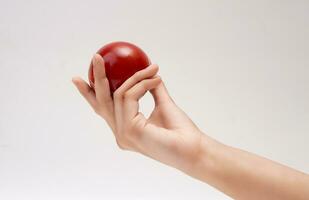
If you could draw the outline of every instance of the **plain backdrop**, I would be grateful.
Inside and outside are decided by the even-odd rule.
[[[129,0],[97,1],[67,0],[33,1],[0,0],[0,199],[6,200],[21,199],[25,200],[52,199],[179,199],[230,199],[206,184],[195,180],[178,171],[138,154],[119,150],[108,126],[90,108],[71,83],[71,76],[78,75],[86,78],[91,57],[104,43],[120,40],[135,43],[147,52],[152,61],[160,65],[160,73],[176,103],[183,109],[204,132],[226,144],[253,152],[305,172],[309,173],[309,38],[309,1],[288,1],[258,1],[152,0]],[[149,113],[154,105],[148,93],[141,102],[142,111]]]

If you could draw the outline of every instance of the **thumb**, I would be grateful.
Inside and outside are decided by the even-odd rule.
[[[93,90],[84,80],[79,77],[76,77],[72,78],[72,81],[81,94],[88,102],[92,107],[94,110],[96,107],[96,103],[97,105],[95,94]]]
[[[156,106],[161,104],[164,103],[174,103],[174,102],[170,96],[167,90],[167,89],[164,84],[162,80],[161,82],[158,86],[151,90],[150,91],[154,99],[155,103]]]

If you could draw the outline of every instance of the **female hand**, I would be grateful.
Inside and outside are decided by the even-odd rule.
[[[86,82],[79,78],[74,78],[73,81],[81,93],[89,103],[96,113],[105,119],[113,131],[118,145],[121,149],[139,152],[166,164],[174,167],[194,177],[211,185],[235,199],[308,199],[309,195],[309,176],[303,173],[245,151],[227,146],[220,143],[203,134],[186,115],[182,110],[178,108],[169,95],[160,77],[155,75],[158,71],[158,66],[152,65],[145,69],[138,72],[131,77],[119,88],[115,92],[112,99],[110,92],[108,81],[105,74],[104,62],[101,56],[95,55],[93,60],[95,83],[95,91]],[[154,98],[155,106],[149,118],[145,118],[143,114],[139,112],[139,100],[149,90]]]
[[[85,81],[79,78],[73,78],[73,81],[77,88],[97,114],[101,116],[110,126],[115,136],[117,144],[121,149],[139,152],[154,159],[184,171],[190,170],[198,159],[202,134],[201,132],[187,116],[175,103],[170,97],[164,84],[160,77],[156,75],[158,71],[158,66],[154,64],[136,73],[122,84],[114,93],[112,98],[109,87],[109,83],[105,73],[104,60],[100,55],[96,54],[92,59],[95,81],[95,90],[90,87]],[[155,107],[148,119],[143,114],[139,112],[139,100],[147,91],[151,92],[155,103]]]

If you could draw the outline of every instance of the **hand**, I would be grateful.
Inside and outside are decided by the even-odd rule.
[[[111,128],[115,136],[117,144],[121,149],[139,152],[154,159],[184,171],[190,170],[198,159],[202,134],[201,132],[187,116],[174,102],[169,95],[165,86],[160,77],[156,75],[158,71],[158,65],[151,65],[145,69],[136,73],[131,77],[115,91],[112,98],[109,87],[109,83],[105,74],[104,61],[100,55],[96,54],[92,60],[94,68],[95,86],[95,90],[90,87],[85,81],[80,78],[73,78],[73,82],[84,97],[97,114],[101,116],[108,124]],[[154,98],[155,106],[148,120],[139,110],[139,100],[149,90]]]
[[[200,131],[181,109],[178,108],[169,95],[160,77],[156,75],[158,71],[158,65],[152,65],[138,72],[131,77],[119,88],[115,92],[112,97],[110,93],[109,84],[105,74],[104,62],[101,56],[95,55],[93,60],[95,83],[95,91],[86,82],[79,78],[74,78],[73,82],[97,114],[104,118],[111,128],[115,136],[118,145],[121,149],[139,152],[154,159],[183,171],[189,175],[209,184],[235,199],[308,199],[309,195],[308,189],[309,183],[309,176],[305,174],[266,159],[244,151],[224,145],[205,135]],[[149,118],[145,118],[143,114],[139,112],[139,100],[149,90],[154,98],[155,107]]]

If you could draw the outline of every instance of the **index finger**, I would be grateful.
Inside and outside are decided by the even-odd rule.
[[[103,103],[112,101],[111,97],[109,84],[108,80],[106,76],[105,69],[105,64],[103,59],[99,54],[95,54],[92,60],[94,77],[95,81],[94,80],[95,87],[96,97],[99,102]]]

